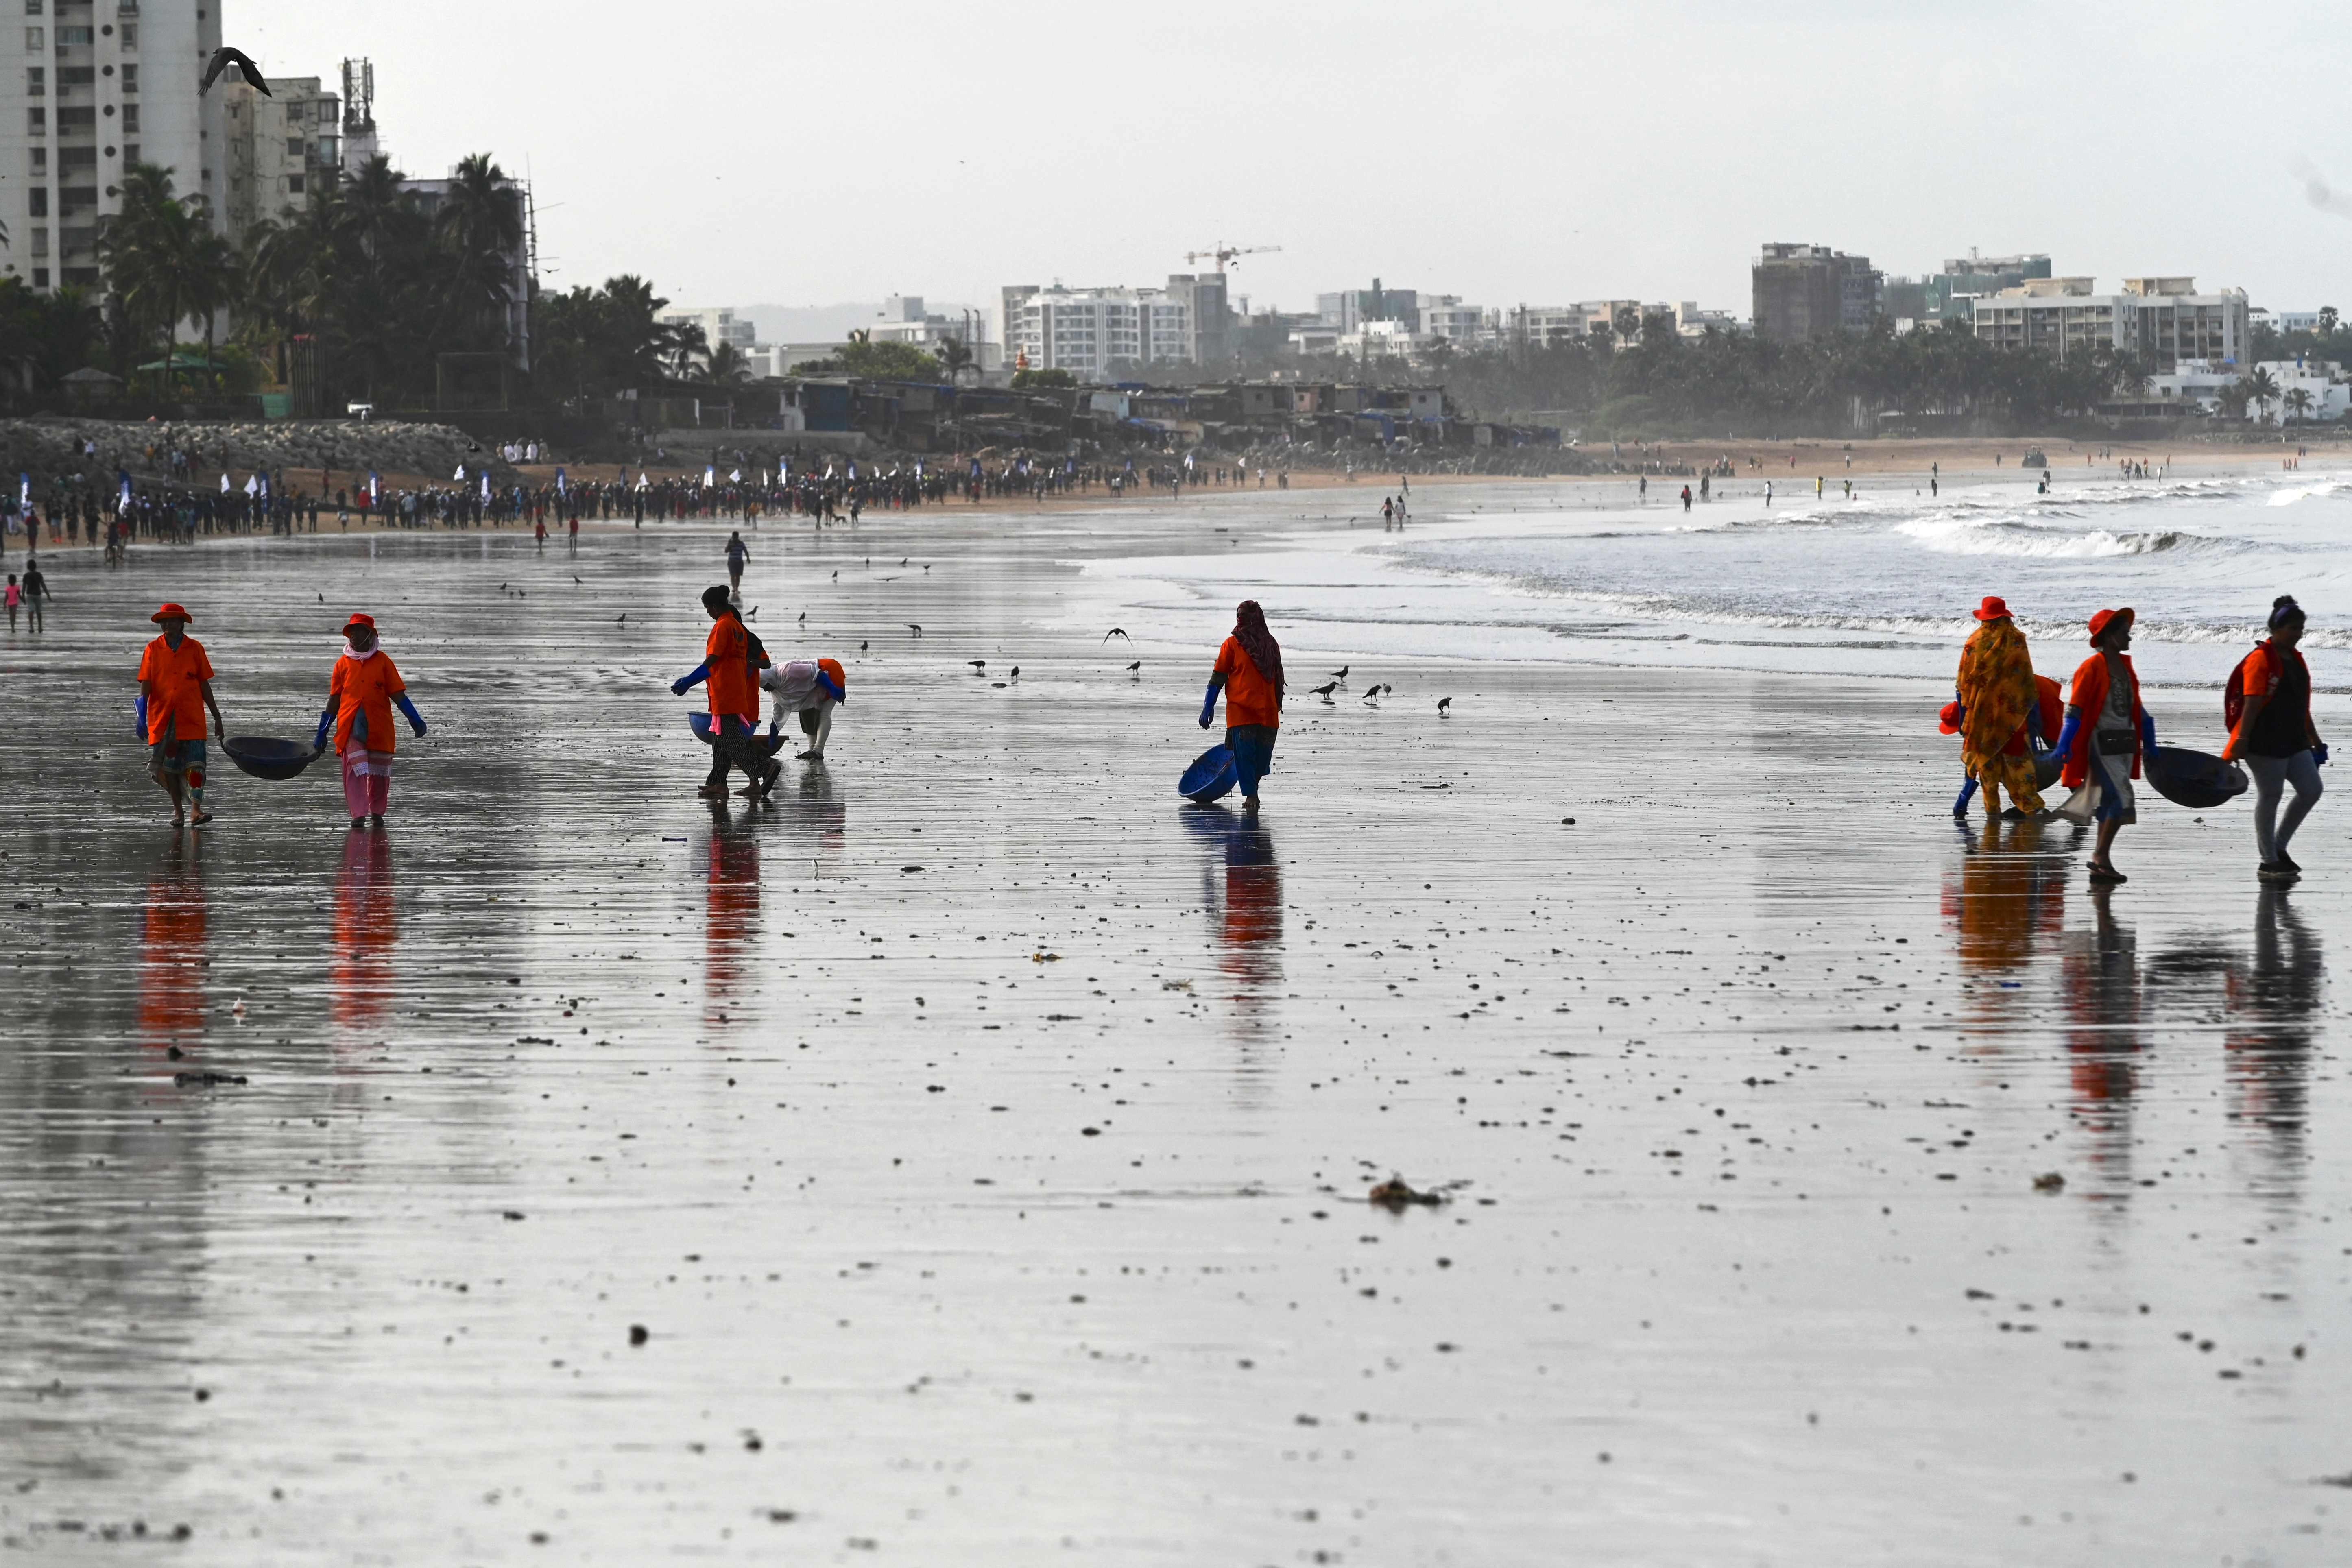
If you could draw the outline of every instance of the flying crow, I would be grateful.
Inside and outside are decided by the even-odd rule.
[[[234,65],[246,82],[265,96],[272,96],[263,74],[256,63],[247,56],[236,48],[224,46],[215,49],[211,56],[205,74],[200,84],[200,95],[207,90],[227,68]]]

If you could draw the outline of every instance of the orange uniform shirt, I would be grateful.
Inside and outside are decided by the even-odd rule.
[[[1222,646],[1213,670],[1226,681],[1224,693],[1229,728],[1251,725],[1279,727],[1279,708],[1275,685],[1258,670],[1236,638],[1229,636]]]
[[[709,710],[715,721],[729,716],[740,717],[748,724],[757,721],[759,699],[756,677],[750,665],[749,645],[745,627],[736,616],[728,614],[714,622],[707,641]]]
[[[173,650],[161,635],[145,646],[137,679],[149,684],[148,738],[151,744],[165,741],[168,724],[176,741],[202,741],[206,733],[202,685],[215,674],[201,643],[184,635],[178,648]]]
[[[390,700],[404,692],[404,685],[390,657],[379,648],[364,659],[339,656],[331,677],[330,698],[340,704],[334,743],[339,755],[350,750],[360,721],[365,721],[359,744],[365,750],[392,754],[396,750]]]

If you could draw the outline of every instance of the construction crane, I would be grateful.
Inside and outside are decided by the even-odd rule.
[[[1238,258],[1248,255],[1279,252],[1282,247],[1278,246],[1247,247],[1229,247],[1219,241],[1212,249],[1186,253],[1187,264],[1196,264],[1200,259],[1213,258],[1221,275],[1225,271],[1227,264]]]

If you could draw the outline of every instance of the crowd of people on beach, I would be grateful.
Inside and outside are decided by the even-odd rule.
[[[1942,728],[1960,736],[1965,784],[1951,811],[1963,819],[1979,790],[1990,816],[2029,817],[2050,811],[2042,791],[2055,781],[2074,793],[2055,813],[2097,831],[2088,875],[2095,887],[2127,881],[2113,862],[2119,830],[2137,822],[2135,782],[2147,778],[2161,794],[2212,805],[2242,791],[2252,774],[2259,879],[2266,885],[2290,886],[2302,875],[2287,847],[2323,791],[2318,771],[2330,755],[2312,720],[2310,672],[2298,648],[2308,616],[2291,595],[2274,599],[2263,639],[2234,668],[2221,697],[2228,739],[2218,758],[2183,748],[2160,748],[2129,655],[2137,615],[2130,607],[2100,609],[2086,623],[2093,653],[2077,667],[2063,695],[2057,680],[2035,673],[2026,638],[2003,598],[1989,595],[1974,613],[1979,625],[1962,648],[1953,702],[1944,710]]]

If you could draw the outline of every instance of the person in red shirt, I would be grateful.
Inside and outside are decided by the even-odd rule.
[[[343,629],[348,647],[338,658],[331,678],[328,702],[320,721],[314,745],[323,751],[331,724],[341,765],[342,782],[352,829],[383,828],[394,753],[395,733],[390,712],[397,705],[419,738],[427,729],[407,695],[398,669],[378,645],[377,628],[371,615],[353,614]]]
[[[758,742],[759,670],[771,663],[758,639],[746,626],[726,587],[715,585],[705,590],[701,601],[713,620],[703,663],[672,684],[673,694],[683,696],[697,684],[708,683],[713,766],[698,793],[704,799],[723,799],[730,767],[740,767],[747,778],[746,795],[764,795],[781,776],[782,768]]]
[[[2062,781],[2071,789],[2088,790],[2098,831],[2087,878],[2094,886],[2123,883],[2128,879],[2113,866],[2111,850],[2120,827],[2136,823],[2136,800],[2131,781],[2142,775],[2142,753],[2157,745],[2154,725],[2142,704],[2136,671],[2128,656],[2136,612],[2128,608],[2098,610],[2088,622],[2094,653],[2075,670],[2056,749],[2065,759]]]
[[[136,702],[141,733],[151,748],[150,773],[173,799],[175,827],[184,822],[184,795],[194,810],[193,822],[199,826],[213,820],[204,805],[206,754],[204,718],[209,709],[219,738],[226,740],[225,725],[210,684],[215,672],[201,644],[184,634],[190,613],[176,603],[165,603],[150,617],[163,631],[146,646],[137,675],[141,693]]]
[[[1221,647],[1207,689],[1199,722],[1204,730],[1212,724],[1220,691],[1225,692],[1228,731],[1227,744],[1234,753],[1244,809],[1257,809],[1259,780],[1269,771],[1286,684],[1278,646],[1256,601],[1238,605],[1235,629]]]
[[[2249,653],[2233,672],[2225,692],[2224,710],[2232,731],[2221,756],[2240,762],[2253,776],[2256,791],[2254,823],[2260,861],[2258,878],[2264,883],[2289,885],[2299,879],[2300,867],[2288,853],[2287,844],[2323,793],[2317,768],[2328,761],[2328,748],[2318,737],[2311,717],[2311,676],[2297,646],[2305,627],[2306,615],[2291,595],[2275,598],[2268,621],[2268,638]],[[2278,815],[2283,791],[2291,784],[2294,795],[2282,820]]]

